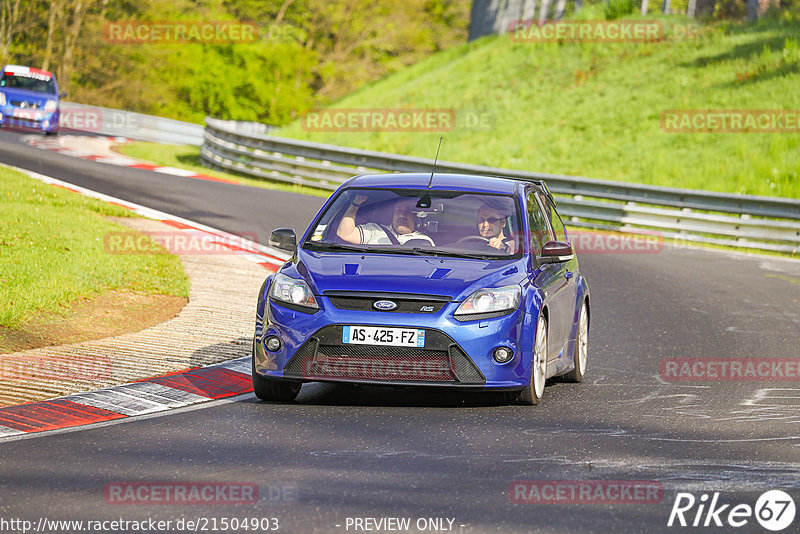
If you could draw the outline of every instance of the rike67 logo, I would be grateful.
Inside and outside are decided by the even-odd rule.
[[[754,516],[761,527],[767,530],[775,532],[782,531],[791,525],[794,521],[796,510],[794,501],[790,495],[780,490],[769,490],[758,497],[754,507],[744,503],[734,504],[720,502],[720,492],[715,492],[712,497],[705,493],[697,499],[692,493],[679,492],[676,496],[669,518],[667,526],[716,527],[727,527],[738,528],[747,525]]]

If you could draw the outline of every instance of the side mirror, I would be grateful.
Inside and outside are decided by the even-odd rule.
[[[542,248],[540,256],[538,257],[539,263],[559,263],[571,260],[574,256],[574,252],[572,246],[568,243],[557,241],[548,241]]]
[[[293,228],[279,228],[273,231],[269,240],[269,245],[282,250],[291,251],[289,252],[295,251],[297,247],[296,242],[296,234]]]

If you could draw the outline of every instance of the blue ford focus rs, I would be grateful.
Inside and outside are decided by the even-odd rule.
[[[330,197],[299,241],[293,229],[273,230],[270,245],[294,253],[290,260],[266,280],[259,293],[253,350],[252,373],[255,394],[263,400],[284,401],[294,400],[303,383],[316,381],[409,386],[437,386],[504,393],[507,400],[531,405],[541,401],[547,378],[558,376],[579,383],[586,373],[590,309],[589,290],[552,197],[544,183],[493,177],[446,174],[386,174],[356,176],[345,183]]]

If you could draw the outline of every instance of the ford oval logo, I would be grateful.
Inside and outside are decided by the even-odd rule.
[[[395,302],[387,300],[380,300],[373,303],[373,307],[378,310],[385,311],[389,311],[393,310],[397,308],[397,304]]]

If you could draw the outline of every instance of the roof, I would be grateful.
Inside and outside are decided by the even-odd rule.
[[[506,194],[513,194],[519,181],[513,179],[478,175],[435,173],[432,183],[431,190],[461,191],[485,193]],[[347,187],[382,188],[389,187],[403,189],[426,189],[431,177],[430,173],[387,173],[383,174],[361,175],[356,177],[347,183]]]
[[[46,70],[24,66],[8,64],[4,66],[3,71],[5,73],[9,73],[16,75],[43,79],[47,80],[53,77],[52,72]]]

